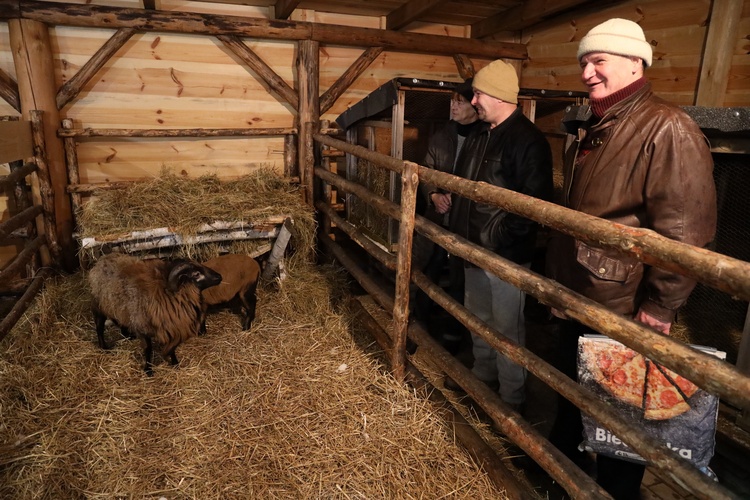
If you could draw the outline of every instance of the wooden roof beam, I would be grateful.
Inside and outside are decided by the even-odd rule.
[[[703,57],[695,104],[699,106],[708,106],[723,107],[732,64],[735,42],[737,38],[742,11],[742,2],[713,2],[711,9],[707,37]]]
[[[488,58],[527,59],[527,50],[525,44],[477,40],[466,38],[344,26],[328,24],[232,16],[177,12],[152,11],[143,9],[122,8],[88,4],[84,5],[30,0],[25,0],[19,4],[15,2],[0,2],[0,19],[20,18],[33,20],[50,25],[74,26],[112,29],[129,28],[149,32],[166,32],[211,35],[231,35],[250,38],[293,40],[312,40],[324,44],[332,44],[353,47],[380,47],[390,51],[444,55],[458,53],[475,57]]]
[[[301,0],[277,0],[274,6],[274,15],[276,19],[288,19],[292,13],[299,4]]]
[[[402,28],[421,17],[425,13],[445,2],[447,0],[409,0],[398,8],[390,13],[386,17],[386,29],[393,30],[397,30]]]
[[[373,47],[365,50],[359,57],[345,72],[320,98],[320,114],[323,114],[329,110],[340,96],[345,92],[358,76],[367,69],[374,60],[382,53],[383,49],[379,47]]]
[[[559,0],[552,2],[548,0],[528,0],[510,9],[472,24],[471,29],[471,38],[480,39],[504,31],[519,31],[561,12],[582,6],[590,7],[592,2],[588,0]]]

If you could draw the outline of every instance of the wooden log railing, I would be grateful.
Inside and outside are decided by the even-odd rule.
[[[416,230],[454,254],[490,271],[549,305],[563,310],[571,317],[612,337],[681,373],[711,392],[718,393],[741,407],[750,407],[750,380],[730,365],[610,312],[596,303],[526,269],[505,260],[452,234],[421,217],[416,217]],[[565,219],[579,213],[511,192],[476,183],[445,174],[444,178],[429,175],[435,171],[417,166],[420,177],[433,184],[482,202],[494,204],[551,226],[585,240],[603,241],[611,246],[623,245],[623,252],[635,248],[636,255],[643,259],[667,263],[668,268],[717,283],[722,287],[743,292],[750,281],[745,278],[749,264],[678,243],[678,258],[671,255],[670,241],[665,243],[659,235],[630,233],[619,226],[595,218],[597,223],[592,231],[585,222]],[[506,340],[445,295],[416,271],[411,271],[412,280],[438,303],[452,313],[471,330],[486,339],[491,346],[526,368],[614,432],[647,460],[666,471],[669,476],[703,498],[732,498],[732,493],[714,483],[677,455],[664,449],[662,443],[642,436],[638,429],[633,429],[591,393],[583,389],[526,350]],[[315,172],[320,178],[357,197],[394,219],[402,218],[401,210],[396,204],[372,194],[364,187],[319,168]],[[315,139],[319,142],[368,160],[377,165],[403,174],[409,163],[372,152],[367,149],[316,134]],[[728,283],[700,271],[706,260],[727,264],[721,270],[731,269]],[[462,377],[460,371],[451,373],[450,368],[447,373],[464,386],[482,405],[482,388],[471,386],[472,376]],[[534,460],[538,458],[535,450],[526,450]],[[494,404],[489,404],[490,414],[499,423],[492,413]],[[533,211],[528,208],[531,201],[535,202]],[[555,467],[545,468],[552,474]],[[399,253],[409,250],[399,247]]]

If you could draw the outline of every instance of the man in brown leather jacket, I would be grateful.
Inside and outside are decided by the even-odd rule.
[[[649,228],[666,237],[697,246],[705,246],[715,236],[716,206],[712,159],[706,139],[697,125],[680,109],[655,96],[643,70],[652,64],[652,49],[639,25],[625,19],[611,19],[592,29],[581,41],[578,52],[583,82],[589,90],[590,108],[564,120],[565,129],[575,138],[565,155],[563,201],[567,207],[627,226]],[[548,274],[565,286],[612,309],[668,335],[677,310],[687,299],[695,284],[693,280],[678,274],[645,265],[634,257],[622,255],[615,250],[588,245],[571,237],[555,233],[548,247]],[[639,489],[644,470],[641,465],[599,455],[597,481],[617,499],[639,498]],[[580,411],[561,396],[558,415],[550,440],[574,460],[582,458],[576,448],[581,440]],[[576,377],[577,337],[592,331],[569,319],[561,324],[561,370],[572,378]]]

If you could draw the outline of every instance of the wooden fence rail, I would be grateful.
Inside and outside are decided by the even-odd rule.
[[[750,379],[727,363],[700,352],[609,311],[598,304],[530,271],[446,231],[439,226],[421,217],[416,217],[414,225],[417,231],[455,255],[491,271],[502,279],[533,295],[545,304],[561,309],[571,317],[639,351],[684,375],[711,392],[718,393],[742,408],[750,408]],[[433,184],[479,201],[496,205],[546,224],[583,239],[600,242],[634,252],[641,260],[661,263],[684,274],[694,273],[708,281],[733,290],[750,290],[749,266],[744,262],[683,244],[677,246],[678,257],[674,257],[669,243],[677,243],[649,231],[632,232],[626,228],[597,218],[593,231],[585,221],[578,220],[579,213],[551,204],[540,207],[538,200],[480,183],[475,183],[450,175],[432,177],[433,170],[386,156],[318,134],[314,138],[319,142],[365,159],[377,165],[400,173],[417,171]],[[471,330],[486,339],[492,347],[526,368],[578,406],[608,427],[646,459],[661,468],[677,482],[689,487],[694,494],[704,498],[733,498],[731,492],[717,485],[672,451],[665,451],[661,442],[643,436],[639,429],[632,428],[588,390],[583,389],[529,351],[506,340],[452,299],[418,271],[411,271],[411,279],[434,300]],[[396,204],[373,194],[364,187],[340,177],[323,168],[316,168],[315,174],[324,181],[352,194],[391,218],[404,220],[404,211]],[[495,394],[482,394],[486,388],[476,386],[472,377],[446,365],[446,372],[465,387],[480,404],[485,403],[496,422],[503,420],[503,413],[492,400]],[[729,262],[733,274],[728,285],[711,273],[702,273],[700,267],[706,265],[706,258],[711,262]],[[331,210],[318,203],[317,207],[356,241],[366,240],[351,224],[346,223]],[[390,268],[393,262],[384,250],[368,248],[370,253],[379,258]],[[410,250],[399,243],[399,255],[412,255]],[[398,307],[396,302],[383,305],[396,315]],[[540,451],[531,445],[528,452],[535,460]],[[548,472],[557,473],[555,465],[546,463]],[[564,467],[563,477],[570,473],[569,467]],[[394,342],[394,350],[405,349]],[[391,360],[399,360],[395,351]],[[332,247],[329,242],[322,240],[327,247]],[[566,479],[564,484],[575,487]]]

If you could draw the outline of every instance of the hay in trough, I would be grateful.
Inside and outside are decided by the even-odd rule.
[[[287,280],[259,290],[258,316],[250,332],[240,331],[240,319],[229,311],[208,316],[208,335],[191,339],[178,348],[179,369],[159,361],[151,378],[142,373],[139,343],[122,339],[114,326],[107,329],[108,342],[117,344],[110,352],[97,348],[85,282],[80,274],[49,284],[26,315],[4,341],[0,367],[0,444],[27,438],[25,445],[0,461],[0,497],[17,499],[46,498],[427,498],[505,498],[453,440],[450,431],[429,402],[390,377],[377,360],[377,351],[362,348],[372,340],[354,335],[348,314],[334,305],[345,287],[340,273],[298,261],[289,267]]]
[[[296,251],[295,255],[309,257],[313,252],[315,229],[313,209],[303,203],[297,188],[269,168],[262,168],[235,180],[221,180],[215,175],[206,175],[196,178],[183,177],[165,169],[156,177],[150,180],[133,182],[122,188],[98,192],[77,212],[78,235],[82,238],[100,238],[165,227],[182,236],[195,236],[201,226],[217,222],[246,222],[248,226],[271,217],[290,216],[294,221],[292,243]],[[161,256],[184,257],[205,260],[212,257],[210,250],[205,255],[202,246],[188,245],[173,248],[173,253],[161,252]],[[231,250],[240,253],[252,253],[247,247]],[[257,242],[238,242],[233,245],[257,245]]]

